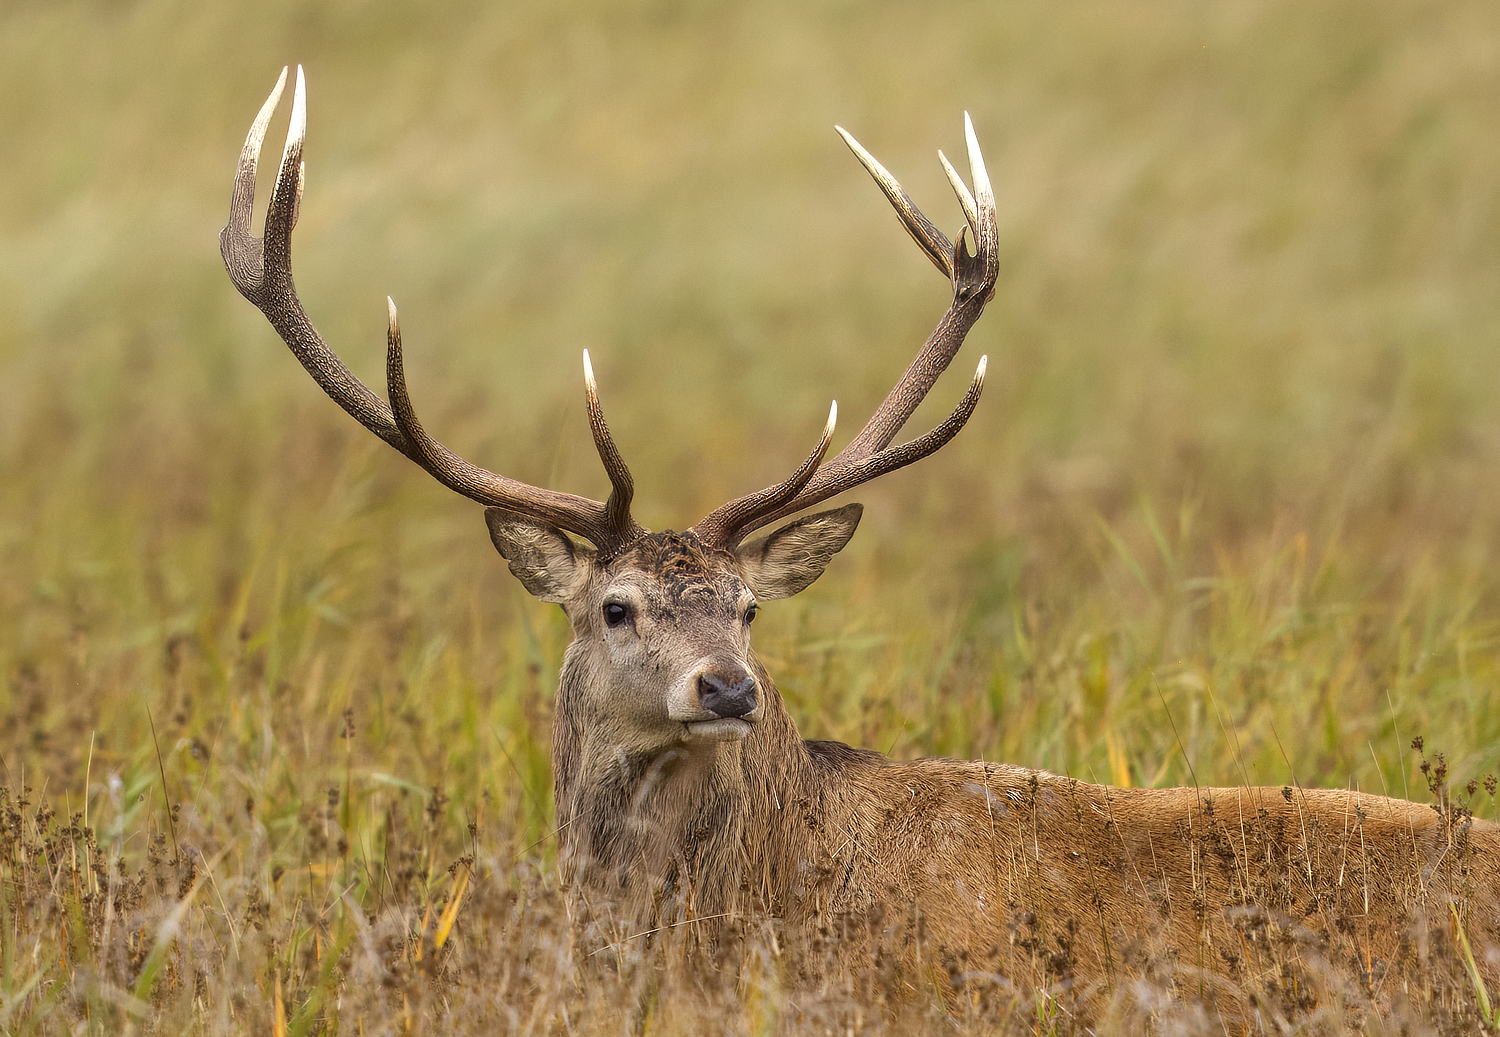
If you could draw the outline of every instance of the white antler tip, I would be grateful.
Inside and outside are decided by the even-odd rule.
[[[595,378],[588,349],[583,349],[583,361],[586,385],[591,392],[595,389]]]
[[[389,321],[392,326],[396,325],[397,321],[397,308],[392,298],[387,296]]]
[[[831,404],[830,410],[826,425],[825,435],[830,435],[836,426],[837,416],[837,402],[835,399]]]
[[[241,161],[242,167],[248,167],[252,172],[272,116],[284,90],[288,69],[284,67],[275,86],[258,113],[248,134]]]
[[[889,178],[889,174],[884,169],[864,147],[847,131],[838,125],[834,127],[845,143],[861,162],[877,179]]]
[[[305,137],[306,123],[306,97],[305,78],[302,66],[298,65],[288,139],[289,147],[294,140],[296,145],[300,146]]]
[[[987,367],[987,355],[982,355],[978,364],[975,377],[977,381],[983,381]]]
[[[987,210],[993,207],[993,188],[989,178],[980,146],[969,115],[965,111],[965,132],[972,180],[974,185],[974,192],[983,207]]]

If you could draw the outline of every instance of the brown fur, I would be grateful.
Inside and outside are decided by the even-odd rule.
[[[690,920],[710,946],[733,917],[781,919],[804,967],[814,971],[892,962],[915,983],[934,976],[945,988],[974,975],[999,975],[1016,985],[1091,987],[1139,975],[1215,988],[1292,958],[1325,960],[1375,996],[1390,992],[1429,940],[1451,938],[1450,904],[1456,906],[1481,968],[1493,981],[1500,956],[1500,836],[1495,825],[1410,802],[1343,791],[1270,788],[1132,789],[1101,786],[1005,764],[934,759],[895,763],[872,751],[801,738],[770,677],[739,637],[736,608],[747,582],[735,555],[706,551],[687,534],[653,534],[590,573],[585,588],[565,605],[576,630],[562,673],[554,745],[557,807],[565,865],[584,926],[616,922],[597,942]],[[641,631],[660,691],[674,668],[706,654],[743,652],[764,696],[763,711],[744,740],[684,744],[651,718],[650,693],[620,685],[600,653],[599,601],[621,580],[646,589]]]

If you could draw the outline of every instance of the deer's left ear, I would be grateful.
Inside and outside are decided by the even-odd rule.
[[[789,597],[802,591],[821,576],[832,557],[848,543],[856,529],[862,514],[862,505],[857,503],[798,519],[762,538],[740,547],[735,552],[742,565],[751,590],[761,600],[770,600]]]

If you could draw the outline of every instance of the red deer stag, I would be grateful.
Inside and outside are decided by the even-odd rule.
[[[319,386],[355,419],[450,488],[482,504],[493,543],[530,594],[562,606],[574,629],[558,688],[553,746],[557,817],[566,877],[581,913],[604,905],[631,925],[733,916],[783,919],[788,933],[832,933],[842,959],[874,954],[945,982],[969,975],[1003,976],[1019,986],[1070,979],[1089,983],[1140,974],[1205,977],[1228,987],[1293,955],[1326,961],[1379,997],[1396,989],[1434,933],[1464,932],[1489,980],[1500,974],[1500,842],[1496,826],[1454,810],[1344,791],[1252,787],[1147,789],[1105,787],[1007,764],[930,759],[899,763],[840,743],[802,740],[773,682],[749,645],[758,603],[796,594],[812,584],[854,533],[862,508],[856,503],[798,518],[753,541],[751,532],[933,453],[958,434],[980,399],[985,360],[952,415],[927,434],[895,447],[891,442],[953,357],[994,291],[998,270],[995,200],[971,125],[965,120],[973,193],[942,159],[967,221],[952,243],[918,210],[894,178],[847,133],[840,133],[891,202],[908,233],[952,283],[952,302],[909,368],[849,446],[825,463],[835,414],[812,452],[786,481],[727,503],[683,532],[648,532],[631,517],[632,477],[608,431],[584,354],[589,427],[613,490],[605,503],[521,483],[457,457],[423,430],[407,393],[395,306],[390,307],[387,365],[389,407],[348,371],[314,329],[294,291],[289,248],[303,187],[304,85],[299,68],[289,133],[260,240],[250,236],[258,154],[287,73],[254,120],[240,159],[221,253],[236,288],[259,308]]]

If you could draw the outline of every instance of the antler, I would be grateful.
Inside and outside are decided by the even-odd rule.
[[[221,253],[233,283],[263,314],[322,390],[365,427],[425,469],[446,486],[478,502],[504,508],[578,534],[605,551],[622,545],[643,532],[630,516],[633,480],[611,437],[601,411],[587,354],[584,359],[589,421],[595,444],[613,487],[608,503],[532,486],[483,469],[454,454],[424,431],[412,406],[404,377],[400,333],[395,305],[390,299],[387,365],[389,406],[353,375],[317,332],[297,297],[290,265],[290,236],[299,214],[305,172],[302,157],[306,123],[304,75],[299,65],[287,141],[266,215],[264,238],[253,238],[250,227],[258,160],[262,143],[286,82],[286,68],[251,126],[239,161],[228,223],[220,235]]]
[[[982,356],[970,387],[949,417],[926,435],[892,448],[891,442],[949,364],[993,294],[998,276],[998,230],[994,194],[969,116],[965,112],[965,132],[974,191],[973,195],[943,154],[938,154],[968,221],[954,244],[918,209],[894,177],[843,128],[836,129],[888,198],[909,234],[952,283],[954,300],[903,376],[855,438],[831,461],[818,468],[832,430],[833,415],[817,449],[787,483],[729,502],[702,519],[692,529],[705,542],[732,549],[754,529],[917,461],[941,448],[957,434],[973,412],[982,390],[987,358]],[[973,232],[975,251],[969,254],[964,232]]]

